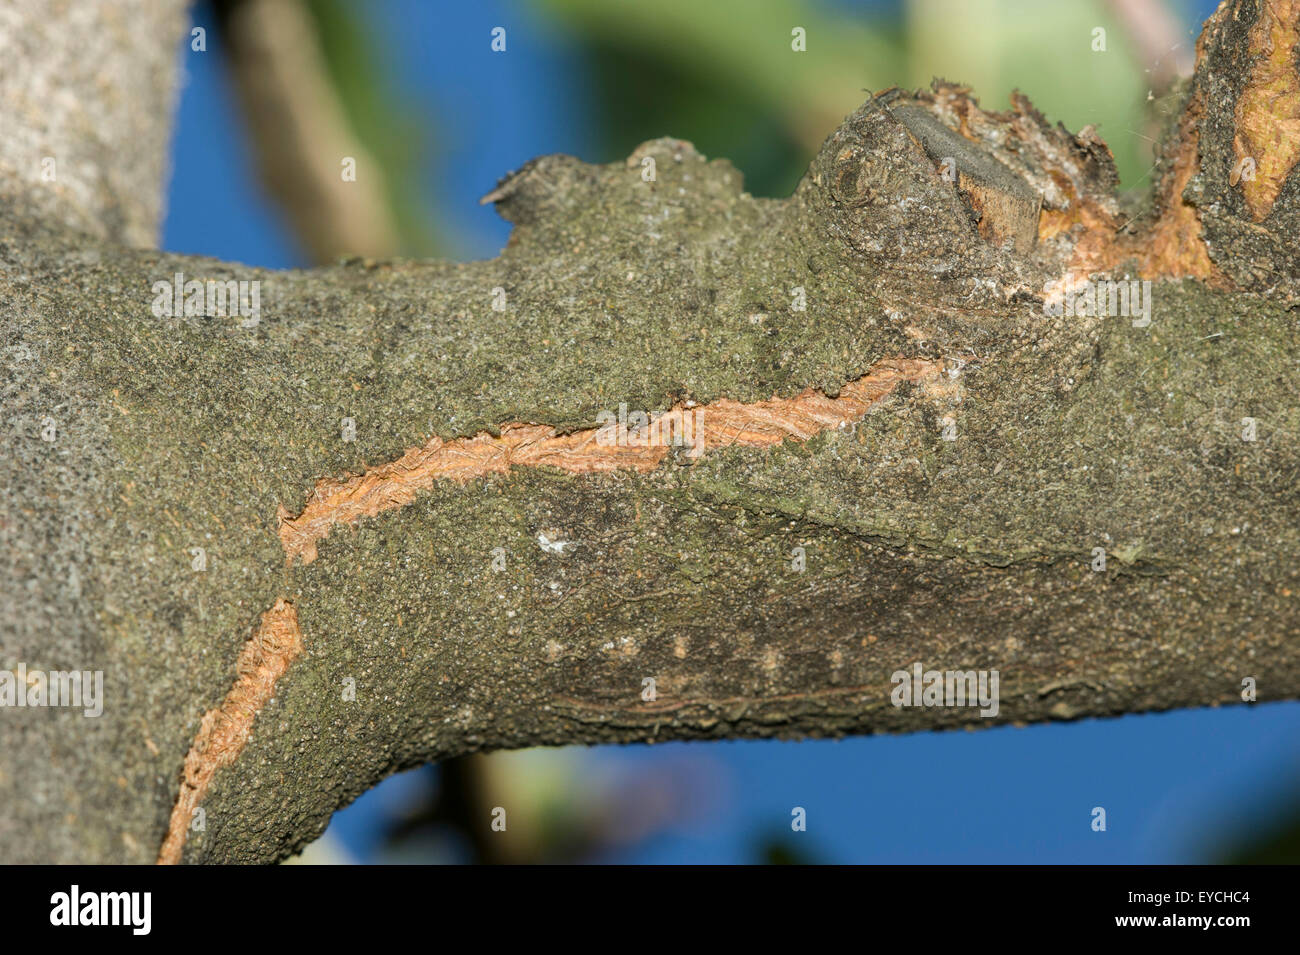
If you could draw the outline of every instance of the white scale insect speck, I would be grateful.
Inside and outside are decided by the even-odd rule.
[[[545,533],[538,533],[538,539],[539,545],[544,552],[562,554],[566,547],[571,547],[575,542],[571,541],[557,540],[553,540]]]

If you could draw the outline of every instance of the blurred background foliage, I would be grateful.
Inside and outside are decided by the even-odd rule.
[[[208,51],[183,50],[189,83],[182,99],[165,248],[283,268],[348,255],[486,257],[502,246],[509,228],[475,203],[508,169],[545,152],[566,151],[599,163],[620,160],[646,139],[672,134],[735,163],[756,196],[789,195],[821,142],[868,94],[891,86],[926,87],[935,76],[969,85],[986,109],[1007,109],[1013,88],[1073,132],[1092,124],[1114,152],[1124,190],[1149,188],[1159,100],[1190,67],[1195,39],[1212,0],[837,0],[372,0],[207,0],[197,5],[194,22],[212,32]],[[1018,729],[797,744],[763,742],[537,751],[471,757],[395,776],[343,811],[302,861],[1120,862],[1300,860],[1300,818],[1291,811],[1300,782],[1300,703]],[[323,155],[327,171],[340,154],[366,157],[359,174],[375,184],[372,229],[363,243],[334,176],[306,172]],[[267,58],[301,55],[322,74],[275,79]],[[1114,833],[1098,835],[1087,826],[1093,805],[1107,806]],[[791,832],[793,806],[808,808],[809,832]],[[507,833],[490,829],[492,808],[507,808]],[[806,53],[790,48],[795,26],[806,31]],[[505,27],[505,51],[490,49],[492,29]],[[241,17],[254,24],[255,43],[240,40]],[[312,215],[338,202],[335,219]]]
[[[540,6],[581,39],[592,78],[592,106],[608,156],[623,155],[644,138],[646,128],[662,128],[693,142],[708,155],[728,155],[743,172],[754,195],[788,196],[822,139],[870,93],[892,86],[927,87],[935,76],[972,86],[985,108],[1006,109],[1012,89],[1028,91],[1039,108],[1074,131],[1093,122],[1115,149],[1125,183],[1136,185],[1151,162],[1140,136],[1128,134],[1143,127],[1146,79],[1116,15],[1100,0],[1046,3],[1029,0],[913,0],[903,3],[824,4],[803,0],[749,0],[743,4],[672,0],[644,4],[586,0],[541,0]],[[790,56],[792,23],[806,28],[809,55]],[[1095,26],[1106,30],[1107,55],[1094,54],[1088,41]]]

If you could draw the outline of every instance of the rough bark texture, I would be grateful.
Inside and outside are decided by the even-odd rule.
[[[657,140],[609,167],[548,156],[505,180],[492,199],[516,228],[501,258],[469,264],[355,261],[311,271],[277,273],[129,248],[157,217],[158,181],[123,185],[109,162],[83,203],[0,164],[0,316],[5,362],[0,667],[104,671],[104,715],[61,709],[0,709],[0,856],[8,860],[154,862],[182,788],[202,779],[206,826],[163,854],[190,862],[277,860],[319,835],[331,813],[393,770],[476,750],[548,744],[887,732],[1078,717],[1240,701],[1242,678],[1257,679],[1261,701],[1300,696],[1298,506],[1300,329],[1293,303],[1300,180],[1288,135],[1242,140],[1277,187],[1268,212],[1233,176],[1238,103],[1278,77],[1255,66],[1266,34],[1296,57],[1294,4],[1224,6],[1207,27],[1186,111],[1171,137],[1157,213],[1142,223],[1122,220],[1108,151],[1094,136],[1051,127],[1021,98],[1008,113],[984,113],[959,86],[874,97],[832,134],[790,200],[753,200],[726,160],[707,161],[683,141]],[[564,435],[596,427],[601,412],[840,395],[882,367],[924,368],[835,427],[781,431],[782,441],[673,451],[653,468],[567,468],[527,462],[429,482],[416,495],[332,527],[309,562],[288,558],[280,533],[316,494],[427,446],[539,424]],[[933,669],[999,669],[1002,701],[996,721],[967,708],[895,708],[890,674],[919,661]],[[1104,268],[1110,276],[1156,279],[1149,326],[1121,317],[1044,315],[1043,295]],[[187,279],[261,281],[259,322],[224,316],[155,317],[153,282]],[[176,5],[153,4],[136,41],[174,50]],[[166,71],[141,50],[126,88],[165,102]],[[0,90],[5,132],[25,125],[23,73],[7,69]],[[87,116],[104,90],[69,87]],[[98,142],[122,133],[110,115],[87,136]],[[0,30],[3,47],[29,8],[20,3]],[[161,168],[162,133],[151,142],[150,172]],[[1243,417],[1257,420],[1256,441],[1243,440]]]

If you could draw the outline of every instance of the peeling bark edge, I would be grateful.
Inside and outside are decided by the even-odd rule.
[[[338,523],[348,523],[404,505],[441,478],[463,482],[516,467],[550,466],[577,474],[616,469],[651,470],[661,463],[673,440],[683,438],[681,412],[701,415],[689,431],[689,453],[696,455],[730,447],[769,447],[787,440],[805,441],[824,429],[842,427],[859,419],[904,382],[921,382],[938,376],[942,362],[900,359],[877,362],[867,373],[845,386],[835,399],[811,389],[793,398],[746,404],[723,399],[695,409],[675,408],[612,443],[598,442],[598,429],[561,435],[548,426],[503,425],[500,436],[483,435],[446,443],[435,437],[399,460],[346,482],[322,482],[298,518],[287,520],[281,507],[281,537],[289,562],[298,556],[305,565],[316,558],[316,542]],[[221,705],[203,716],[200,730],[185,760],[181,785],[157,863],[179,864],[194,812],[205,796],[218,769],[233,764],[249,740],[257,713],[271,699],[275,686],[304,647],[295,605],[282,597],[263,616],[259,628],[240,651],[237,663],[238,679]],[[678,429],[666,435],[659,429],[667,418]]]
[[[272,698],[277,683],[303,648],[296,607],[283,598],[263,614],[259,627],[241,649],[236,663],[237,679],[221,705],[203,716],[198,734],[185,759],[181,786],[158,857],[158,864],[179,864],[196,808],[204,798],[218,770],[234,763],[248,742],[258,713]]]
[[[623,469],[645,472],[658,467],[673,446],[685,447],[690,458],[731,446],[769,447],[785,440],[805,441],[824,429],[843,427],[856,420],[902,383],[935,379],[942,367],[942,361],[897,358],[876,363],[867,373],[846,385],[835,399],[811,388],[792,398],[746,404],[724,399],[694,408],[681,404],[618,436],[616,424],[561,435],[552,426],[508,423],[501,426],[499,435],[487,434],[445,442],[435,436],[425,446],[411,449],[399,459],[345,480],[322,479],[296,517],[281,506],[278,514],[280,538],[290,564],[296,558],[307,564],[317,559],[317,545],[337,524],[349,524],[407,504],[440,479],[466,482],[491,473],[505,473],[515,467],[547,466],[577,474]]]

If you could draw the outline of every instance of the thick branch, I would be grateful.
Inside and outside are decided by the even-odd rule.
[[[6,227],[0,242],[0,323],[9,346],[0,528],[7,556],[2,667],[104,671],[103,716],[62,709],[0,709],[0,844],[6,858],[153,861],[175,816],[164,859],[268,861],[313,839],[334,811],[395,768],[485,749],[559,743],[906,731],[1236,702],[1248,676],[1266,700],[1300,695],[1297,504],[1300,335],[1285,296],[1233,282],[1231,253],[1218,249],[1219,287],[1178,277],[1154,284],[1149,317],[1052,313],[1044,292],[1071,287],[1098,265],[1135,270],[1104,144],[1048,126],[1022,98],[1008,114],[985,113],[956,86],[925,93],[875,97],[832,135],[789,201],[753,200],[734,169],[672,139],[649,142],[624,163],[601,167],[550,156],[506,179],[492,198],[517,228],[500,259],[466,265],[361,262],[306,272],[271,273]],[[918,662],[930,670],[998,669],[1001,701],[994,719],[971,707],[894,707],[892,675]],[[705,441],[652,450],[597,438],[623,404],[631,412],[702,411]],[[173,277],[261,282],[258,314],[168,315]],[[1293,251],[1295,222],[1266,225]],[[191,808],[204,809],[206,829],[184,832]],[[43,773],[30,773],[31,753],[49,754]]]
[[[154,246],[161,219],[170,120],[176,89],[175,62],[186,21],[184,0],[125,0],[106,2],[52,4],[49,0],[11,0],[0,11],[0,206],[52,225],[131,245]]]

